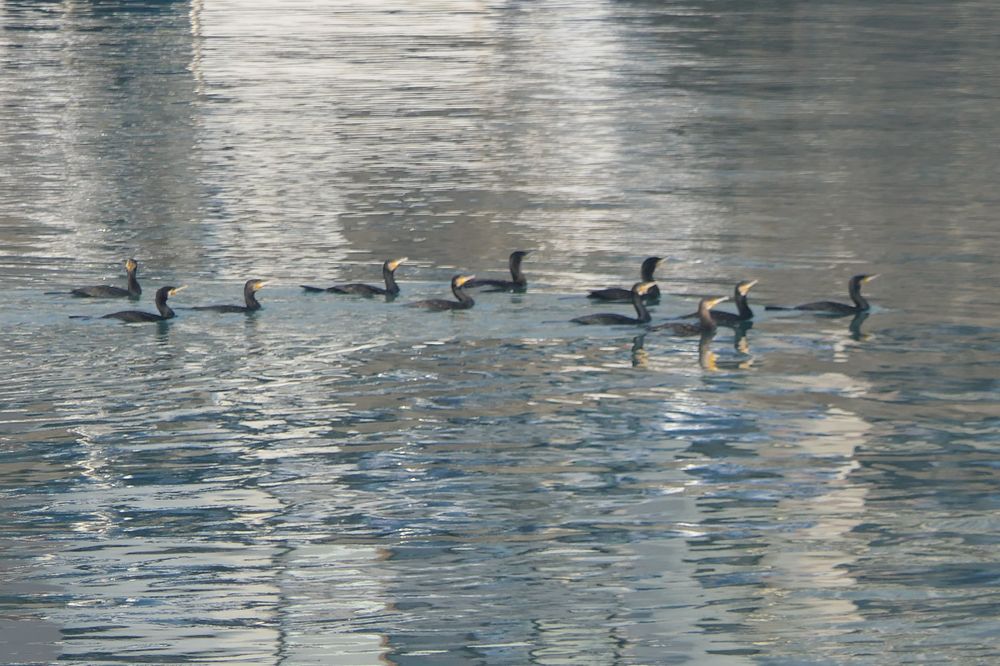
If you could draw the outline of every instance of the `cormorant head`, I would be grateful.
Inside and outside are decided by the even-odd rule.
[[[408,259],[407,257],[402,257],[397,259],[387,260],[384,265],[390,272],[394,272],[398,267]]]
[[[137,261],[133,258],[128,258],[125,263],[125,267],[128,272],[132,272],[136,270],[138,266]]]
[[[159,288],[156,293],[155,298],[156,301],[165,302],[167,298],[173,296],[182,290],[187,288],[187,286],[179,286],[181,287],[166,286]]]
[[[647,280],[652,279],[653,273],[658,266],[665,260],[659,257],[649,257],[643,261],[640,271],[642,277]]]
[[[746,296],[752,287],[758,283],[758,280],[752,280],[748,281],[742,281],[737,284],[736,288],[738,292],[741,296]]]
[[[269,283],[269,281],[267,281],[256,279],[252,279],[246,281],[244,288],[245,291],[250,291],[254,292],[259,290]]]
[[[475,278],[475,275],[463,275],[459,274],[454,276],[451,281],[453,288],[458,288],[462,286]]]
[[[641,296],[648,292],[652,287],[656,285],[656,281],[648,281],[644,282],[638,282],[633,285],[632,290],[635,293]]]
[[[880,274],[860,274],[852,277],[849,281],[849,293],[860,293],[861,286],[866,283],[877,278]]]
[[[531,251],[518,250],[511,253],[510,258],[511,261],[515,261],[520,262],[524,257],[528,255]]]

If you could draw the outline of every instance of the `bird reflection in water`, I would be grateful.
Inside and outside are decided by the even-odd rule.
[[[644,333],[633,338],[631,350],[631,361],[632,367],[643,368],[647,366],[648,362],[648,352],[644,349],[645,337]]]
[[[699,365],[705,370],[714,372],[719,370],[734,369],[744,370],[751,368],[754,362],[746,332],[752,327],[752,323],[747,321],[745,325],[736,326],[733,345],[736,353],[733,358],[720,359],[719,355],[711,349],[711,344],[718,329],[703,332],[699,339]]]
[[[852,339],[856,341],[866,341],[873,338],[873,334],[866,333],[862,332],[861,328],[864,321],[868,318],[870,313],[867,311],[863,311],[857,313],[852,319],[849,325],[849,331]]]

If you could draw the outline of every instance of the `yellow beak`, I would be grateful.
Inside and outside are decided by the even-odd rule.
[[[724,297],[719,297],[708,299],[707,303],[707,307],[710,309],[722,302],[728,300],[729,296],[722,296]]]

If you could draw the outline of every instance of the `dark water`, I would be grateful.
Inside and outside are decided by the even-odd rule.
[[[997,187],[999,6],[992,2],[377,2],[0,2],[0,583],[1,663],[563,664],[996,662],[999,625],[1000,442]],[[665,334],[575,327],[567,319],[600,309],[581,298],[584,289],[634,281],[642,257],[664,255],[655,320],[689,311],[697,298],[755,277],[754,304],[842,298],[852,273],[881,272],[866,288],[876,307],[866,321],[764,312],[742,341],[725,329],[707,346]],[[121,261],[138,257],[146,310],[156,286],[188,284],[168,326],[68,319],[128,307],[43,293],[86,284],[123,283]],[[527,294],[482,294],[471,312],[434,315],[403,307],[416,298],[443,296],[455,271],[501,276],[512,248],[529,248]],[[300,293],[299,283],[376,282],[382,259],[406,255],[396,303]],[[182,306],[235,301],[248,277],[268,278],[263,311],[252,317],[185,311]]]

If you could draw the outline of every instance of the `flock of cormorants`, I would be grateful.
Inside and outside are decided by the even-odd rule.
[[[585,325],[642,325],[651,323],[651,316],[646,304],[658,302],[661,293],[654,279],[654,271],[663,260],[659,257],[649,257],[642,262],[639,281],[629,289],[615,287],[591,291],[587,298],[604,302],[631,302],[636,314],[632,317],[617,313],[597,313],[574,318],[572,322]],[[733,298],[737,308],[737,313],[712,310],[717,304],[730,299],[724,295],[700,299],[698,311],[646,328],[651,331],[665,330],[677,335],[701,335],[714,332],[719,325],[731,327],[747,326],[755,316],[748,302],[748,293],[757,281],[740,281],[735,287]],[[476,302],[465,290],[487,286],[493,292],[524,292],[527,288],[527,280],[521,268],[522,261],[530,252],[519,250],[509,254],[510,280],[494,279],[478,279],[472,275],[455,275],[451,280],[451,290],[456,300],[430,299],[413,302],[408,305],[436,311],[462,310],[472,308]],[[878,274],[860,274],[849,279],[848,291],[852,304],[830,301],[816,301],[792,307],[767,306],[766,310],[799,310],[841,315],[859,315],[867,312],[871,306],[861,294],[861,285],[875,278]],[[360,283],[337,285],[325,288],[302,285],[305,292],[347,294],[369,297],[383,296],[390,301],[401,292],[394,275],[401,264],[406,261],[406,257],[384,261],[382,268],[384,288]],[[122,298],[139,299],[142,291],[136,276],[138,264],[133,258],[124,262],[127,274],[127,289],[103,285],[75,288],[68,293],[74,296],[89,298]],[[185,287],[164,286],[157,290],[154,301],[158,313],[132,310],[114,312],[101,317],[130,322],[162,322],[176,316],[166,301]],[[266,285],[266,281],[251,278],[244,285],[244,305],[218,305],[196,306],[191,309],[226,313],[252,313],[262,308],[255,293]]]

